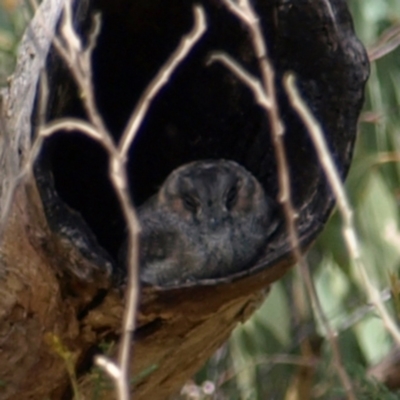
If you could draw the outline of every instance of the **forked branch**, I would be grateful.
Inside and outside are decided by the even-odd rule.
[[[179,64],[183,61],[206,30],[205,14],[201,6],[194,6],[194,26],[190,33],[184,37],[179,45],[144,92],[131,116],[119,143],[115,145],[113,137],[108,130],[97,108],[93,87],[91,58],[100,28],[100,18],[98,14],[94,18],[94,28],[88,38],[88,44],[85,49],[80,37],[73,27],[72,18],[71,2],[66,2],[60,30],[60,37],[53,38],[54,45],[68,67],[78,87],[87,116],[88,121],[71,118],[66,118],[39,125],[37,138],[32,146],[32,150],[36,156],[39,152],[43,139],[61,130],[68,131],[79,131],[99,143],[106,150],[109,160],[109,177],[120,203],[128,228],[128,254],[127,258],[128,272],[127,285],[122,332],[117,363],[101,356],[96,359],[97,364],[106,370],[115,383],[119,400],[128,400],[130,396],[130,385],[129,366],[131,355],[132,332],[135,330],[136,312],[138,305],[139,286],[138,271],[138,238],[140,227],[130,195],[126,168],[129,150],[154,97],[158,94],[161,88],[167,83]],[[30,163],[34,163],[34,157],[30,157]]]
[[[296,226],[297,214],[292,202],[289,167],[283,138],[284,132],[283,123],[279,114],[279,108],[276,93],[274,70],[268,57],[267,49],[258,17],[249,0],[239,0],[235,2],[231,0],[222,0],[226,7],[244,23],[250,35],[255,55],[258,61],[261,80],[256,78],[226,54],[218,53],[211,56],[210,62],[218,61],[225,65],[240,80],[251,89],[257,101],[265,111],[269,120],[273,146],[277,163],[279,190],[278,199],[283,208],[285,217],[287,230],[293,254],[301,269],[301,274],[304,280],[317,317],[322,322],[332,347],[336,369],[347,394],[349,400],[356,400],[351,382],[343,366],[336,333],[331,326],[321,306],[309,268],[300,248],[300,243]]]
[[[381,294],[371,281],[367,272],[362,258],[358,239],[354,225],[353,217],[353,213],[338,171],[332,157],[319,124],[301,97],[295,84],[295,80],[293,74],[288,74],[284,80],[284,84],[293,108],[294,108],[302,120],[308,131],[316,149],[320,161],[336,199],[338,207],[343,223],[343,235],[349,255],[364,283],[366,292],[371,302],[380,315],[385,326],[396,342],[400,345],[400,333],[395,322],[387,310],[381,298]]]

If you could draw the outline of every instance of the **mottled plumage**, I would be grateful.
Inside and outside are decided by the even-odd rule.
[[[192,162],[176,169],[167,178],[158,193],[140,207],[138,213],[142,228],[140,244],[140,260],[141,280],[151,284],[163,285],[224,276],[243,270],[255,260],[264,247],[268,238],[276,225],[271,223],[273,208],[273,201],[265,195],[261,186],[254,176],[236,162],[225,160],[209,160]]]

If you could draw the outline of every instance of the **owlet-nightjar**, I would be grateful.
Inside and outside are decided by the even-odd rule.
[[[227,160],[208,160],[192,162],[175,169],[167,178],[157,193],[137,210],[142,229],[140,237],[140,279],[146,283],[163,286],[202,279],[222,277],[242,270],[251,265],[263,249],[276,224],[271,222],[274,211],[274,201],[265,195],[263,188],[254,176],[244,168],[235,162]]]

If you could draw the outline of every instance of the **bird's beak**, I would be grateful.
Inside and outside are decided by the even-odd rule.
[[[208,225],[210,230],[215,231],[223,227],[224,223],[225,220],[227,216],[227,212],[224,210],[219,210],[221,209],[216,210],[214,209],[208,219]]]
[[[211,217],[209,220],[209,228],[214,231],[215,230],[217,230],[220,225],[221,227],[221,218],[217,217]]]

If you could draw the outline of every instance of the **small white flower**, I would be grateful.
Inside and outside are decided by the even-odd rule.
[[[204,395],[212,395],[215,391],[215,384],[211,381],[204,381],[201,388],[202,388],[202,393],[203,391]]]

